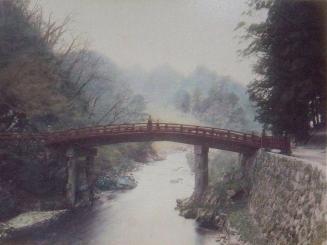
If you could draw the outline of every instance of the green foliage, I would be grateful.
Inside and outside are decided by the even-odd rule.
[[[214,152],[209,154],[209,162],[208,166],[209,170],[209,184],[213,186],[219,185],[223,179],[224,176],[232,176],[233,174],[240,173],[240,165],[238,159],[238,155],[239,154],[226,151],[216,150]],[[192,153],[188,153],[186,154],[187,162],[192,171],[194,171],[194,154]]]
[[[327,225],[326,221],[323,221],[319,222],[316,229],[317,231],[317,236],[311,244],[314,245],[319,245],[323,244],[326,240],[327,239],[327,235],[326,231],[327,229]]]
[[[93,124],[105,124],[119,122],[127,122],[131,120],[142,120],[144,116],[145,103],[143,97],[134,95],[127,85],[123,83],[117,75],[117,69],[107,63],[105,58],[98,54],[79,47],[78,40],[74,39],[71,43],[65,43],[62,36],[65,31],[67,22],[57,23],[50,18],[45,22],[43,18],[42,11],[37,8],[31,9],[27,0],[0,0],[0,11],[0,82],[0,104],[10,108],[11,114],[15,111],[23,113],[33,127],[43,131],[47,130],[49,125],[52,129],[59,129],[83,126]]]
[[[210,184],[214,185],[220,182],[222,179],[224,175],[233,173],[234,172],[240,171],[240,167],[238,161],[238,154],[230,152],[224,151],[216,150],[214,154],[210,154],[209,163],[209,178]]]
[[[118,173],[132,170],[135,166],[135,162],[145,162],[150,155],[154,155],[155,153],[151,146],[151,142],[147,142],[143,143],[136,143],[118,144],[106,146],[99,147],[98,152],[98,157],[96,161],[97,171],[99,175],[104,174],[108,171]]]
[[[268,9],[268,16],[265,22],[246,26],[247,34],[245,38],[251,41],[247,48],[243,50],[243,56],[256,55],[258,60],[253,70],[259,76],[249,84],[248,89],[251,100],[255,103],[257,110],[257,120],[262,123],[274,133],[280,135],[284,132],[294,135],[298,141],[304,141],[308,136],[310,126],[317,127],[324,125],[326,121],[326,83],[325,70],[326,66],[324,49],[323,26],[324,20],[320,9],[321,5],[308,1],[289,1],[277,0],[271,1],[255,0],[250,2],[250,8],[256,10]]]
[[[27,1],[15,1],[1,0],[0,27],[0,36],[2,37],[0,43],[0,103],[8,106],[14,111],[19,111],[25,114],[28,119],[37,127],[44,130],[49,125],[56,127],[62,127],[72,125],[70,122],[76,121],[78,116],[85,114],[85,106],[86,100],[81,97],[73,101],[69,94],[77,88],[73,83],[64,76],[65,72],[59,64],[63,55],[56,53],[51,41],[54,37],[61,38],[60,34],[56,30],[61,30],[62,26],[51,22],[47,25],[44,24],[41,13],[37,11],[31,11]],[[62,91],[64,86],[66,92]]]
[[[238,231],[240,235],[241,240],[247,242],[251,244],[256,245],[266,244],[268,242],[262,237],[260,229],[255,223],[249,212],[247,207],[245,205],[244,207],[238,208],[231,210],[228,214],[228,219],[232,227]]]
[[[238,130],[253,130],[259,127],[253,123],[254,111],[250,104],[244,88],[242,85],[236,83],[231,79],[227,77],[221,77],[215,73],[203,67],[199,67],[188,77],[185,78],[180,85],[179,91],[175,93],[174,106],[181,112],[190,114],[205,124],[217,127]]]
[[[239,98],[234,92],[230,92],[226,90],[223,86],[215,86],[213,85],[206,95],[200,95],[196,88],[193,92],[193,96],[192,100],[193,104],[190,105],[192,113],[198,118],[209,124],[217,127],[238,130],[247,130],[251,128],[250,121],[245,108],[240,102]]]
[[[134,94],[128,86],[124,83],[119,71],[103,57],[98,54],[79,47],[76,39],[68,44],[62,38],[67,22],[57,23],[50,17],[45,21],[40,8],[30,8],[28,0],[0,0],[0,131],[42,131],[81,127],[88,125],[135,121],[145,119],[145,102],[143,97]],[[9,182],[11,186],[17,186],[32,193],[54,193],[54,188],[62,193],[65,183],[65,162],[58,158],[50,162],[44,160],[44,150],[39,142],[32,142],[26,146],[18,143],[17,145],[1,144],[0,169],[1,174],[0,181]],[[126,169],[130,167],[131,158],[143,157],[151,151],[151,144],[129,144],[101,148],[99,152],[99,170],[105,170],[109,168]]]

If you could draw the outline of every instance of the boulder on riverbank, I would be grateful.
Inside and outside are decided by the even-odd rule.
[[[0,241],[2,241],[18,236],[35,231],[42,231],[60,220],[70,211],[67,210],[56,210],[52,211],[34,211],[23,213],[11,219],[6,222],[0,223]]]
[[[135,179],[133,178],[135,177],[129,176],[120,176],[119,178],[118,176],[116,183],[116,187],[119,189],[130,189],[135,188],[137,184]]]
[[[96,181],[96,187],[101,190],[103,191],[110,190],[119,190],[132,189],[136,187],[137,185],[137,183],[133,176],[113,176],[107,175],[105,176],[100,176]]]
[[[215,187],[209,187],[200,200],[196,200],[192,197],[181,200],[177,200],[177,208],[182,216],[186,218],[194,219],[200,227],[211,229],[219,231],[219,235],[216,240],[220,244],[225,245],[231,244],[245,245],[253,244],[245,242],[244,235],[240,235],[240,229],[246,227],[248,233],[253,235],[254,228],[247,218],[244,210],[245,200],[240,200],[239,197],[243,191],[236,187],[232,188],[221,187],[224,191],[220,190],[219,193]],[[235,223],[239,224],[235,230],[234,228]],[[253,243],[256,244],[266,244],[264,243]],[[256,237],[255,237],[256,241],[260,240]]]
[[[198,224],[202,227],[211,229],[222,230],[226,228],[226,222],[227,218],[225,213],[221,211],[225,207],[220,199],[215,192],[211,191],[207,191],[204,196],[202,200],[198,200],[196,201],[193,197],[181,200],[177,200],[177,208],[179,211],[181,216],[188,218],[195,219]]]
[[[206,228],[218,229],[224,229],[227,217],[226,213],[230,208],[238,206],[244,203],[248,195],[249,190],[248,181],[241,175],[236,172],[235,173],[226,175],[217,185],[208,187],[199,200],[195,200],[194,196],[181,200],[177,200],[177,208],[182,216],[186,218],[191,218],[196,220],[199,225]]]

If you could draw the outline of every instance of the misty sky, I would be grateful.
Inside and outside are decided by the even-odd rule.
[[[186,74],[192,71],[198,66],[203,65],[215,71],[219,74],[230,76],[240,83],[246,84],[252,79],[250,62],[247,60],[240,62],[236,52],[240,46],[233,30],[238,22],[242,20],[241,12],[246,10],[245,0],[35,0],[43,7],[46,14],[52,13],[59,20],[70,14],[73,19],[70,28],[74,34],[79,34],[90,42],[90,48],[106,55],[121,67],[129,67],[138,66],[144,69],[149,70],[161,65],[168,65],[180,72]]]

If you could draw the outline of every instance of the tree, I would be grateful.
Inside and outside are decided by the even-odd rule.
[[[326,124],[326,93],[325,60],[323,30],[324,21],[318,4],[308,1],[300,1],[292,0],[288,1],[280,0],[268,1],[252,0],[249,7],[256,11],[267,8],[268,12],[266,21],[258,24],[247,25],[245,38],[251,40],[247,48],[242,51],[244,56],[256,55],[258,60],[253,69],[257,75],[256,79],[249,84],[248,91],[251,100],[255,103],[257,110],[257,120],[271,129],[274,134],[280,135],[284,132],[294,135],[298,141],[304,141],[308,136],[311,124],[316,127]]]
[[[195,113],[199,112],[202,98],[202,95],[201,90],[197,87],[195,88],[194,88],[192,96],[192,112]]]
[[[109,65],[105,57],[90,51],[75,38],[70,42],[64,42],[63,37],[69,18],[60,23],[55,22],[51,16],[45,21],[40,8],[31,9],[27,0],[0,0],[0,82],[0,106],[9,107],[11,111],[24,114],[34,127],[40,130],[46,130],[49,125],[54,129],[77,127],[93,124],[103,124],[133,120],[142,120],[144,107],[140,98],[135,98],[133,93],[125,82],[121,80],[121,72],[115,67]]]
[[[71,53],[77,51],[75,45],[76,41],[71,42],[66,48],[59,47],[62,42],[62,36],[65,30],[66,20],[60,24],[57,23],[50,18],[45,22],[43,18],[42,12],[39,8],[31,9],[29,6],[29,2],[24,0],[0,0],[0,34],[1,38],[0,43],[0,103],[9,107],[11,111],[16,111],[25,114],[28,119],[37,128],[45,130],[49,124],[58,128],[72,126],[77,119],[86,112],[87,98],[82,96],[72,96],[79,90],[80,84],[74,83],[70,76],[67,76],[67,70],[63,69],[62,63]]]
[[[177,92],[175,98],[175,104],[176,108],[180,110],[185,113],[186,113],[190,112],[191,102],[191,97],[189,93],[185,90],[181,90]]]

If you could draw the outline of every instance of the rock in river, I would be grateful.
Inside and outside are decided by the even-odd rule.
[[[96,187],[103,191],[106,190],[116,190],[127,189],[131,189],[135,188],[137,184],[135,179],[133,177],[129,176],[113,176],[115,177],[107,176],[102,176],[98,178],[96,182]]]
[[[130,176],[122,176],[118,178],[117,181],[116,185],[118,189],[131,189],[136,187],[136,182],[134,178]]]

